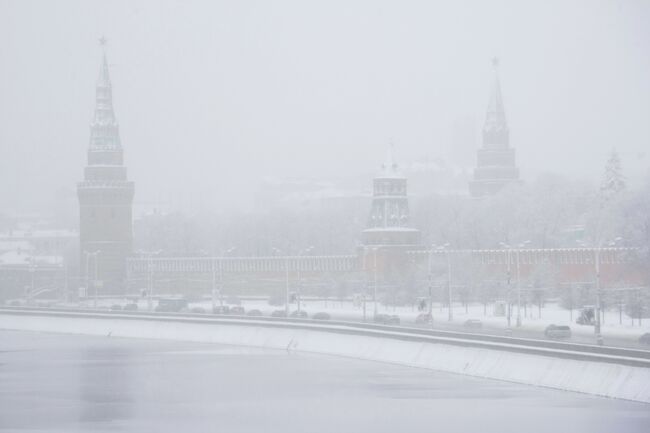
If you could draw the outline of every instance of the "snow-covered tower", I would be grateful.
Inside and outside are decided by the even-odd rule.
[[[482,146],[477,153],[477,166],[474,171],[474,176],[469,185],[470,194],[474,197],[478,197],[495,194],[508,184],[519,182],[519,171],[515,164],[515,149],[509,146],[509,130],[507,125],[498,72],[498,59],[493,58],[494,72],[494,82],[491,92],[485,122],[483,129]]]
[[[94,116],[90,128],[90,141],[87,156],[87,165],[84,172],[84,180],[78,183],[77,189],[80,207],[80,249],[82,286],[89,282],[88,293],[117,293],[123,291],[126,274],[126,257],[132,253],[132,204],[134,193],[134,183],[127,180],[127,170],[123,163],[123,149],[120,141],[119,128],[113,109],[112,98],[112,90],[106,54],[106,41],[104,37],[100,41],[102,48],[102,61],[96,87],[96,100]]]
[[[386,162],[382,164],[380,172],[373,180],[373,195],[371,209],[366,228],[362,233],[362,245],[415,245],[419,243],[420,235],[419,230],[409,227],[409,212],[407,192],[407,179],[402,175],[393,159],[393,149],[391,145],[388,152]]]

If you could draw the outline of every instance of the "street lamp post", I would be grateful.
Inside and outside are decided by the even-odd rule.
[[[300,314],[301,308],[301,292],[302,278],[300,270],[300,263],[298,263],[297,266],[297,278],[298,282],[297,287],[297,310]],[[313,246],[310,246],[298,253],[299,257],[303,256],[311,252],[314,248]]]
[[[432,264],[431,262],[434,245],[432,245],[429,251],[428,260],[428,295],[429,301],[428,312],[429,318],[431,325],[433,325],[432,306],[433,296],[432,298],[433,287]]]
[[[601,255],[603,242],[601,240],[594,249],[595,280],[596,302],[594,331],[596,339],[596,343],[599,345],[603,345],[604,341],[601,330],[601,278]],[[616,243],[622,239],[621,237],[617,237],[607,244],[611,247],[615,246]],[[579,242],[584,246],[585,246],[583,242]]]
[[[218,292],[219,296],[220,306],[223,307],[224,276],[223,275],[223,263],[224,257],[229,256],[237,247],[232,247],[223,252],[222,250],[221,256],[219,260],[219,288]],[[213,310],[215,305],[215,293],[216,289],[215,274],[214,265],[213,267],[213,272],[212,295],[212,304]]]
[[[522,327],[521,306],[521,289],[520,266],[520,253],[521,249],[525,247],[531,240],[526,240],[518,245],[516,251],[516,258],[517,280],[517,310],[516,327]]]
[[[36,265],[33,254],[31,257],[29,270],[31,278],[31,295],[26,296],[26,300],[34,296],[35,286],[35,279]]]
[[[362,265],[363,273],[363,285],[362,294],[363,298],[362,302],[363,302],[362,306],[363,310],[363,318],[364,324],[367,320],[366,298],[367,286],[368,281],[366,265],[367,261],[367,248],[365,245],[363,248],[363,258],[362,256],[363,261]]]
[[[288,318],[289,314],[289,258],[288,254],[285,258],[285,314]],[[278,248],[272,248],[273,252],[279,255],[282,253]]]
[[[447,277],[448,292],[449,302],[448,317],[448,321],[453,321],[452,297],[451,274],[451,262],[450,253],[446,246],[445,249],[447,261],[448,279]]]
[[[373,309],[374,317],[376,317],[378,313],[377,295],[378,275],[377,270],[378,272],[377,265],[377,253],[378,247],[374,247],[373,249],[374,257],[374,267],[373,265],[374,273],[374,280],[373,297],[373,301],[374,307]]]
[[[153,254],[149,253],[148,262],[148,268],[147,291],[147,307],[148,311],[152,311],[152,301],[153,279],[153,262],[152,255]]]
[[[447,264],[447,280],[448,302],[448,321],[453,321],[452,296],[451,273],[451,260],[449,246],[450,246],[449,242],[437,247],[434,245],[432,246],[432,250],[435,246],[436,249],[445,253]]]
[[[517,245],[514,251],[515,253],[515,259],[517,283],[516,290],[517,288],[517,306],[516,327],[522,327],[521,304],[521,289],[520,266],[520,252],[531,240],[527,240]],[[508,327],[511,327],[511,311],[510,298],[511,276],[512,247],[508,244],[501,242],[500,245],[507,249],[507,282],[508,286],[507,295],[508,311],[507,313]]]
[[[86,257],[86,296],[90,295],[89,294],[90,278],[90,256],[94,256],[94,285],[93,308],[97,308],[98,287],[98,255],[102,251],[98,250],[94,252],[85,251]]]
[[[507,259],[507,292],[506,296],[507,310],[506,314],[507,318],[507,324],[509,330],[511,326],[511,308],[510,304],[511,304],[510,300],[511,286],[511,250],[510,246],[503,243],[500,245],[507,247],[506,261]]]
[[[520,271],[520,248],[516,248],[516,259],[517,281],[517,308],[516,327],[522,327],[521,306],[521,294]]]
[[[603,339],[601,331],[601,298],[600,289],[601,283],[600,278],[600,260],[601,246],[599,245],[595,250],[595,262],[596,284],[596,312],[595,331],[596,341],[598,345],[603,345]]]
[[[215,260],[216,259],[212,258],[211,263],[211,277],[212,275],[211,284],[211,305],[213,313],[215,311],[216,303],[216,275]],[[221,269],[221,261],[219,264]]]
[[[94,255],[95,269],[94,277],[95,281],[94,286],[95,290],[94,291],[94,306],[95,310],[97,308],[98,294],[99,277],[98,272],[99,268],[98,267],[98,256],[100,252],[101,251],[96,251]]]

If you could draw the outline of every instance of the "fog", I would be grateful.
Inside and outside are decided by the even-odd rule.
[[[571,432],[646,432],[650,413],[650,1],[640,0],[459,1],[335,0],[326,1],[0,0],[0,411],[0,431],[179,431],[388,432],[432,427],[442,431],[485,432],[554,432],[568,425]]]
[[[0,202],[5,209],[50,211],[57,202],[76,207],[75,183],[82,178],[101,52],[97,40],[105,34],[116,113],[130,179],[135,182],[137,204],[187,210],[251,210],[265,179],[308,179],[325,181],[370,194],[370,179],[383,161],[388,142],[394,141],[396,158],[403,167],[439,159],[469,171],[474,165],[493,75],[491,59],[497,55],[506,113],[522,179],[531,181],[544,171],[598,182],[609,152],[616,148],[632,185],[647,174],[650,107],[650,5],[643,1],[454,2],[336,1],[321,2],[279,1],[212,2],[188,1],[1,1],[0,8],[0,171],[5,188],[0,188]],[[460,123],[465,140],[453,140]]]

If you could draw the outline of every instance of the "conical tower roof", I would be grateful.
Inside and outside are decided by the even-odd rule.
[[[112,97],[112,87],[110,79],[106,48],[107,39],[103,37],[99,39],[102,50],[102,60],[100,65],[100,69],[96,85],[96,95],[94,117],[91,126],[90,149],[108,149],[121,147],[118,124],[114,113]]]

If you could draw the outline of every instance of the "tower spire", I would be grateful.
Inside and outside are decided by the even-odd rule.
[[[484,146],[491,147],[500,147],[507,148],[509,143],[509,134],[503,101],[498,70],[499,62],[499,58],[495,57],[492,60],[494,72],[494,79],[490,94],[483,131],[483,138]]]
[[[494,72],[494,79],[490,94],[483,131],[483,144],[477,154],[477,166],[474,171],[474,179],[469,183],[471,196],[477,197],[495,194],[507,184],[514,183],[519,183],[519,172],[515,164],[515,149],[509,146],[509,131],[506,119],[498,71],[499,60],[495,56],[492,60]]]
[[[100,72],[98,80],[98,85],[101,83],[110,87],[110,80],[108,66],[107,57],[106,53],[107,39],[103,36],[99,39],[99,43],[102,48],[102,64],[100,68]]]
[[[394,176],[398,175],[398,165],[394,159],[394,143],[391,137],[389,144],[386,156],[386,160],[381,166],[383,175]]]
[[[102,59],[99,74],[96,85],[96,93],[94,117],[91,126],[90,149],[113,149],[121,147],[118,124],[114,112],[112,98],[112,87],[110,79],[106,50],[107,40],[103,35],[99,40],[102,51]]]

